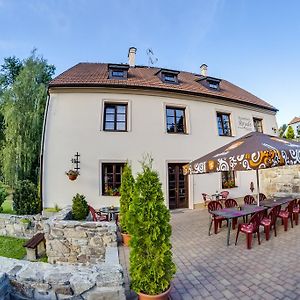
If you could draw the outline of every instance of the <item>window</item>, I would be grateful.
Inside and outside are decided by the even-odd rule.
[[[124,65],[120,64],[121,65],[108,65],[109,79],[115,79],[120,80],[127,79],[128,75],[128,71],[129,67],[128,65]]]
[[[235,175],[234,171],[223,171],[225,172],[221,172],[222,185],[222,189],[225,189],[232,188],[236,187],[235,176]]]
[[[104,130],[107,131],[126,131],[127,129],[127,105],[125,104],[121,104],[105,103],[104,110]]]
[[[261,132],[261,133],[263,132],[262,119],[254,118],[253,117],[253,122],[255,131],[257,132]]]
[[[124,163],[103,163],[102,166],[102,195],[111,196],[119,196],[120,194],[121,179],[124,166]]]
[[[199,79],[196,80],[205,86],[205,87],[216,90],[220,90],[220,85],[221,79],[216,78],[208,76],[204,76]]]
[[[213,89],[219,89],[219,83],[218,82],[210,81],[209,82],[209,87]]]
[[[232,136],[230,121],[230,114],[223,113],[219,112],[217,112],[217,120],[218,130],[219,136]]]
[[[185,110],[184,108],[168,107],[166,109],[167,133],[186,133],[185,124]]]
[[[162,81],[163,82],[169,84],[178,84],[178,75],[180,72],[178,71],[165,69],[161,69],[155,74],[159,74],[158,75]]]

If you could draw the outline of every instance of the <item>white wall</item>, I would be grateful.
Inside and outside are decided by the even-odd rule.
[[[87,201],[96,207],[111,205],[118,205],[119,197],[102,196],[100,192],[101,186],[101,162],[124,162],[128,159],[132,164],[134,174],[140,170],[139,162],[145,153],[150,153],[154,159],[154,168],[158,170],[162,182],[167,204],[167,162],[189,162],[233,140],[233,137],[220,137],[217,130],[216,111],[231,113],[232,129],[236,139],[250,131],[238,127],[238,121],[239,117],[251,118],[258,117],[263,119],[264,132],[274,134],[271,128],[277,128],[275,115],[264,111],[226,105],[206,102],[199,98],[175,98],[158,96],[100,92],[80,92],[73,89],[68,92],[51,91],[45,134],[43,190],[44,207],[52,207],[56,204],[62,207],[72,202],[72,198],[77,192],[86,195]],[[128,102],[129,111],[128,116],[129,132],[106,132],[102,130],[103,101]],[[202,201],[201,192],[212,193],[221,190],[221,174],[214,174],[190,176],[190,207]],[[165,105],[180,105],[186,107],[188,134],[166,134]],[[230,189],[230,197],[239,197],[249,193],[250,181],[256,181],[254,172],[243,172],[237,174],[237,180],[238,188]],[[80,175],[74,183],[68,179],[64,172],[72,168],[71,159],[78,150],[80,154]]]

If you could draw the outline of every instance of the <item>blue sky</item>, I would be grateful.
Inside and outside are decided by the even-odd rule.
[[[152,48],[158,60],[157,66],[189,71],[198,72],[202,63],[207,63],[209,75],[226,79],[253,93],[272,104],[279,109],[278,118],[279,125],[288,122],[295,116],[300,116],[300,104],[298,88],[300,84],[300,20],[299,16],[300,1],[242,0],[180,0],[153,0],[149,1],[139,0],[88,0],[0,0],[0,64],[4,57],[15,55],[20,58],[26,58],[34,47],[57,68],[57,74],[81,61],[118,63],[127,61],[128,48],[134,45],[137,49],[137,64],[149,64],[145,49]]]

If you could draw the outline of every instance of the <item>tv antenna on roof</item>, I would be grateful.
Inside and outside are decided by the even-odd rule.
[[[154,64],[158,62],[158,58],[155,57],[154,54],[153,50],[150,48],[149,47],[146,51],[146,53],[148,57],[148,67],[150,67],[154,65]]]

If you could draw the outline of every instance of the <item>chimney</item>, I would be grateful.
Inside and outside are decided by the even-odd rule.
[[[130,47],[128,53],[128,61],[129,67],[135,67],[135,58],[137,49],[134,47]]]
[[[200,72],[202,76],[207,76],[207,72],[208,66],[206,64],[202,64],[200,67]]]

